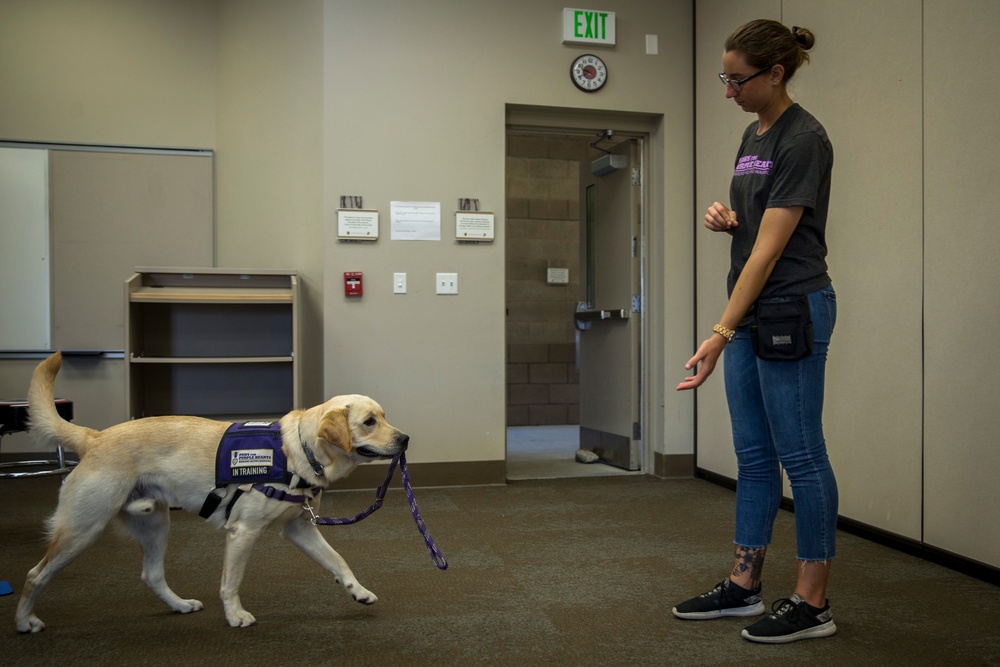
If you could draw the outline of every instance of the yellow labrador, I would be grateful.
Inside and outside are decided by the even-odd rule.
[[[165,582],[163,562],[169,527],[169,507],[199,512],[216,483],[216,456],[220,440],[231,424],[197,417],[170,416],[141,418],[97,431],[67,422],[58,415],[53,400],[53,385],[62,361],[58,352],[39,364],[33,375],[28,398],[32,433],[40,442],[61,443],[79,454],[81,460],[62,485],[57,509],[49,522],[50,541],[44,558],[28,573],[16,612],[16,628],[23,633],[44,630],[44,624],[33,612],[36,601],[54,575],[94,542],[112,518],[119,517],[140,544],[144,554],[142,579],[174,612],[187,613],[203,609],[202,601],[178,597]],[[409,437],[386,422],[383,409],[372,399],[359,395],[336,396],[318,407],[290,412],[280,419],[281,443],[295,486],[325,487],[349,474],[361,462],[397,456],[407,448]],[[252,547],[265,527],[281,526],[283,535],[331,573],[356,601],[371,605],[378,598],[358,582],[347,563],[327,542],[299,504],[276,499],[253,489],[238,495],[239,483],[218,490],[224,506],[211,513],[207,522],[228,532],[220,592],[229,626],[252,626],[256,618],[241,606],[239,588]],[[268,482],[267,486],[289,491],[289,484]]]

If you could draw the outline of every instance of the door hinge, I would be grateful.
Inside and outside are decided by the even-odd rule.
[[[632,296],[631,301],[632,313],[641,313],[641,296],[636,294]]]
[[[642,184],[641,179],[642,172],[640,167],[633,167],[631,170],[631,182],[633,186],[639,186]]]

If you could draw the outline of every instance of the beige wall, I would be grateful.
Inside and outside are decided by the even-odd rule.
[[[222,267],[283,268],[298,270],[300,279],[302,350],[301,370],[303,405],[313,405],[325,400],[322,363],[323,211],[323,40],[322,3],[316,1],[276,2],[269,0],[220,0],[219,7],[217,202],[217,265]]]
[[[194,148],[217,148],[217,63],[219,51],[217,5],[199,0],[150,0],[141,4],[122,0],[91,0],[85,3],[69,3],[52,0],[4,0],[0,8],[0,140]],[[124,364],[119,360],[67,359],[67,360],[56,392],[74,399],[75,414],[89,426],[104,428],[125,417]],[[0,361],[0,396],[24,397],[34,361]],[[3,453],[36,449],[27,434],[14,434],[3,439]]]
[[[923,118],[924,242],[923,291],[924,415],[924,535],[927,542],[996,566],[1000,565],[1000,501],[996,473],[1000,468],[1000,449],[993,421],[997,411],[996,397],[1000,395],[1000,356],[987,333],[1000,327],[996,258],[1000,252],[994,205],[1000,144],[995,126],[997,114],[990,112],[1000,96],[992,86],[984,86],[980,73],[1000,69],[1000,54],[996,46],[1000,14],[1000,4],[992,0],[977,0],[957,11],[953,3],[925,2],[924,37]]]
[[[196,148],[213,148],[216,144],[218,31],[217,3],[200,0],[148,0],[140,4],[126,0],[92,0],[70,3],[53,0],[5,0],[0,5],[0,69],[0,138],[18,140]]]
[[[648,3],[635,0],[610,3],[619,15],[617,47],[603,52],[611,72],[606,88],[593,96],[575,90],[568,78],[570,58],[583,49],[561,45],[560,20],[563,4],[554,0],[462,3],[435,0],[426,2],[328,3],[326,15],[325,142],[325,353],[327,389],[332,393],[348,387],[376,395],[411,433],[413,462],[501,461],[505,454],[504,345],[504,142],[508,108],[520,105],[555,107],[569,114],[629,112],[670,119],[652,139],[659,159],[651,221],[659,243],[672,234],[689,235],[691,177],[690,169],[690,3]],[[442,241],[391,241],[388,206],[393,199],[442,202]],[[344,244],[335,240],[332,227],[339,195],[363,195],[365,206],[382,212],[381,239],[374,245]],[[497,213],[497,240],[490,245],[459,246],[453,240],[453,211],[459,197],[479,197],[483,209]],[[686,317],[680,308],[690,303],[690,252],[671,266],[673,323]],[[341,285],[343,271],[364,271],[366,296],[359,302],[344,299]],[[459,296],[435,296],[433,286],[435,272],[458,272]],[[409,294],[392,295],[391,278],[393,272],[408,273]],[[645,55],[646,33],[659,34],[660,56]],[[675,421],[690,435],[690,410]],[[652,290],[659,304],[665,303],[662,283]],[[656,427],[663,431],[663,404],[660,400]],[[568,126],[573,120],[562,117],[550,121]],[[671,154],[668,173],[661,155]],[[670,404],[691,399],[670,397]]]
[[[86,3],[66,3],[53,0],[11,0],[0,4],[0,61],[11,65],[0,69],[0,139],[133,146],[210,148],[216,150],[216,265],[225,267],[297,269],[301,277],[303,345],[308,352],[302,365],[303,403],[312,404],[322,401],[322,141],[322,2],[163,0],[90,0]],[[101,393],[76,413],[100,429],[115,422],[124,411],[124,381],[104,384]],[[4,395],[23,395],[27,386],[14,364],[5,383],[22,389]],[[8,452],[25,439],[4,446]]]
[[[399,407],[425,445],[422,455],[434,461],[502,460],[504,449],[503,220],[503,146],[508,110],[533,105],[582,114],[583,120],[555,116],[544,123],[609,126],[605,119],[638,116],[651,135],[650,163],[657,193],[649,202],[650,241],[676,260],[652,268],[651,300],[670,305],[649,321],[653,340],[663,340],[662,331],[686,332],[691,300],[689,237],[691,139],[690,70],[690,6],[686,3],[617,2],[619,46],[605,52],[612,74],[606,89],[595,96],[578,92],[568,81],[569,60],[585,48],[560,44],[561,3],[455,4],[445,1],[360,8],[359,3],[148,0],[144,3],[98,0],[79,6],[48,0],[0,5],[0,56],[17,66],[0,71],[0,139],[207,148],[216,150],[216,253],[219,266],[298,269],[303,274],[304,400],[311,403],[332,392],[366,390]],[[477,197],[497,214],[499,239],[492,245],[461,249],[448,241],[420,245],[383,242],[368,249],[345,248],[328,239],[339,194],[359,194],[384,211],[392,198],[442,201],[447,218],[457,197]],[[649,442],[668,451],[691,451],[691,399],[663,393],[662,387],[650,393]],[[123,389],[109,386],[95,401],[116,409],[82,412],[79,418],[100,429],[121,412]],[[362,304],[344,304],[339,279],[344,270],[366,270],[369,295]],[[462,293],[452,300],[426,299],[435,271],[459,271]],[[377,290],[399,269],[410,273],[411,295],[387,302]],[[447,407],[462,423],[457,429],[412,396]],[[651,345],[650,382],[659,378],[664,347]],[[404,370],[385,349],[417,352]],[[659,35],[660,55],[644,54],[646,33]],[[688,343],[675,334],[664,344],[679,356]],[[18,388],[24,381],[13,365],[4,382]]]
[[[988,110],[998,96],[977,75],[1000,64],[994,44],[1000,19],[1000,4],[987,0],[952,3],[893,0],[877,3],[798,0],[721,0],[697,3],[698,213],[715,199],[725,200],[739,133],[752,119],[723,97],[723,87],[714,79],[726,34],[746,19],[762,16],[812,28],[818,37],[811,64],[801,69],[790,89],[793,97],[825,123],[835,149],[834,182],[828,231],[830,271],[838,294],[838,321],[828,367],[825,430],[841,493],[840,511],[843,516],[991,564],[1000,566],[1000,532],[995,518],[1000,511],[992,473],[1000,466],[1000,453],[989,430],[992,397],[998,395],[1000,357],[981,341],[998,321],[992,260],[1000,250],[989,205],[998,143]],[[735,478],[735,465],[726,413],[722,381],[701,390],[698,406],[698,465],[708,470]],[[706,231],[698,235],[698,322],[700,331],[708,331],[725,304],[726,244]]]

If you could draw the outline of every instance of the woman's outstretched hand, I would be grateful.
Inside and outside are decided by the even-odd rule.
[[[685,369],[689,371],[695,370],[693,375],[687,377],[676,387],[678,391],[694,389],[703,384],[712,373],[727,342],[721,335],[714,334],[704,341],[693,356],[685,365]]]

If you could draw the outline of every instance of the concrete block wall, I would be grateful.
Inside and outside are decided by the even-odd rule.
[[[508,345],[507,383],[508,399],[507,426],[579,424],[579,387],[575,361],[575,344],[514,343]]]
[[[588,139],[583,137],[561,137],[512,133],[508,135],[506,170],[506,262],[507,422],[508,426],[579,424],[579,385],[576,364],[576,334],[573,317],[580,294],[579,171],[581,161],[588,159]],[[569,283],[565,285],[547,285],[547,271],[549,267],[569,269]]]

